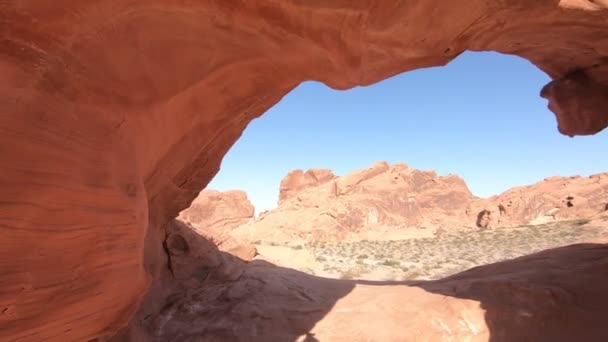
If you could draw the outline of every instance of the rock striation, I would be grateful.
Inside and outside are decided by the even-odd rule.
[[[251,260],[257,253],[255,246],[245,241],[241,241],[232,234],[233,229],[252,220],[255,212],[254,207],[248,199],[246,193],[236,190],[223,192],[211,190],[203,190],[188,209],[182,211],[178,217],[178,220],[192,227],[196,232],[215,244],[220,251],[229,253],[247,261]]]
[[[178,219],[205,230],[221,231],[222,232],[229,231],[236,227],[246,223],[254,218],[255,209],[247,197],[245,192],[237,190],[223,192],[212,190],[203,190],[196,198],[188,208],[179,213]]]

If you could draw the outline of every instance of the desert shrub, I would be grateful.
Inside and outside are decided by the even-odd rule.
[[[405,278],[410,280],[414,280],[423,275],[423,274],[421,271],[417,270],[413,270],[411,271],[405,275]]]
[[[357,259],[367,259],[368,257],[369,256],[365,254],[361,254],[357,256]]]
[[[400,263],[396,261],[388,259],[386,259],[380,264],[382,265],[391,267],[395,267],[400,265]]]
[[[360,276],[360,271],[355,269],[351,269],[342,273],[340,278],[342,279],[349,280],[354,279]]]
[[[426,267],[430,270],[436,270],[441,268],[441,265],[437,264],[431,264]]]
[[[320,262],[324,262],[328,260],[325,257],[321,256],[317,256],[316,259],[316,261]]]
[[[297,250],[302,250],[303,248],[303,246],[301,245],[296,245],[291,248]]]

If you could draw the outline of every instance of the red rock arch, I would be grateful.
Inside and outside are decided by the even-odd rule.
[[[177,2],[108,0],[104,1],[4,2],[0,7],[0,109],[0,197],[0,329],[0,340],[85,340],[115,331],[128,320],[150,280],[159,272],[162,226],[188,205],[217,172],[223,155],[241,134],[249,121],[263,113],[303,80],[317,80],[339,89],[372,84],[392,75],[420,68],[445,64],[466,50],[490,50],[523,56],[558,81],[543,89],[542,95],[548,97],[560,123],[560,132],[571,135],[593,134],[607,126],[608,47],[605,2],[580,0],[498,1],[307,1],[223,1]]]

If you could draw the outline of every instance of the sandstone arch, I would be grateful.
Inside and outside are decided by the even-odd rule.
[[[263,113],[303,80],[318,80],[338,89],[371,84],[387,77],[414,69],[445,64],[465,50],[491,50],[525,57],[556,80],[544,89],[560,124],[560,132],[570,135],[594,134],[608,125],[606,118],[608,75],[608,28],[605,2],[578,0],[502,1],[331,1],[237,1],[177,2],[108,0],[52,2],[8,1],[0,3],[0,100],[0,246],[0,340],[85,340],[110,334],[129,319],[150,280],[161,271],[163,225],[185,208],[218,170],[223,155],[238,138],[249,121]],[[562,104],[564,99],[584,102],[580,112]],[[563,79],[580,86],[560,87]],[[569,77],[574,70],[586,77]]]

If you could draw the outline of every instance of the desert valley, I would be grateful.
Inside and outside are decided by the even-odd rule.
[[[423,280],[440,279],[476,266],[507,260],[548,249],[576,243],[600,241],[608,237],[608,172],[589,176],[550,177],[538,183],[514,188],[489,198],[479,198],[471,194],[463,179],[456,175],[438,176],[435,172],[412,169],[405,164],[378,163],[339,177],[326,169],[296,170],[289,173],[281,182],[277,208],[254,215],[255,210],[244,192],[236,190],[223,192],[204,190],[188,209],[181,212],[178,219],[196,232],[216,239],[220,249],[246,260],[263,260],[314,275],[332,278],[378,280]]]

